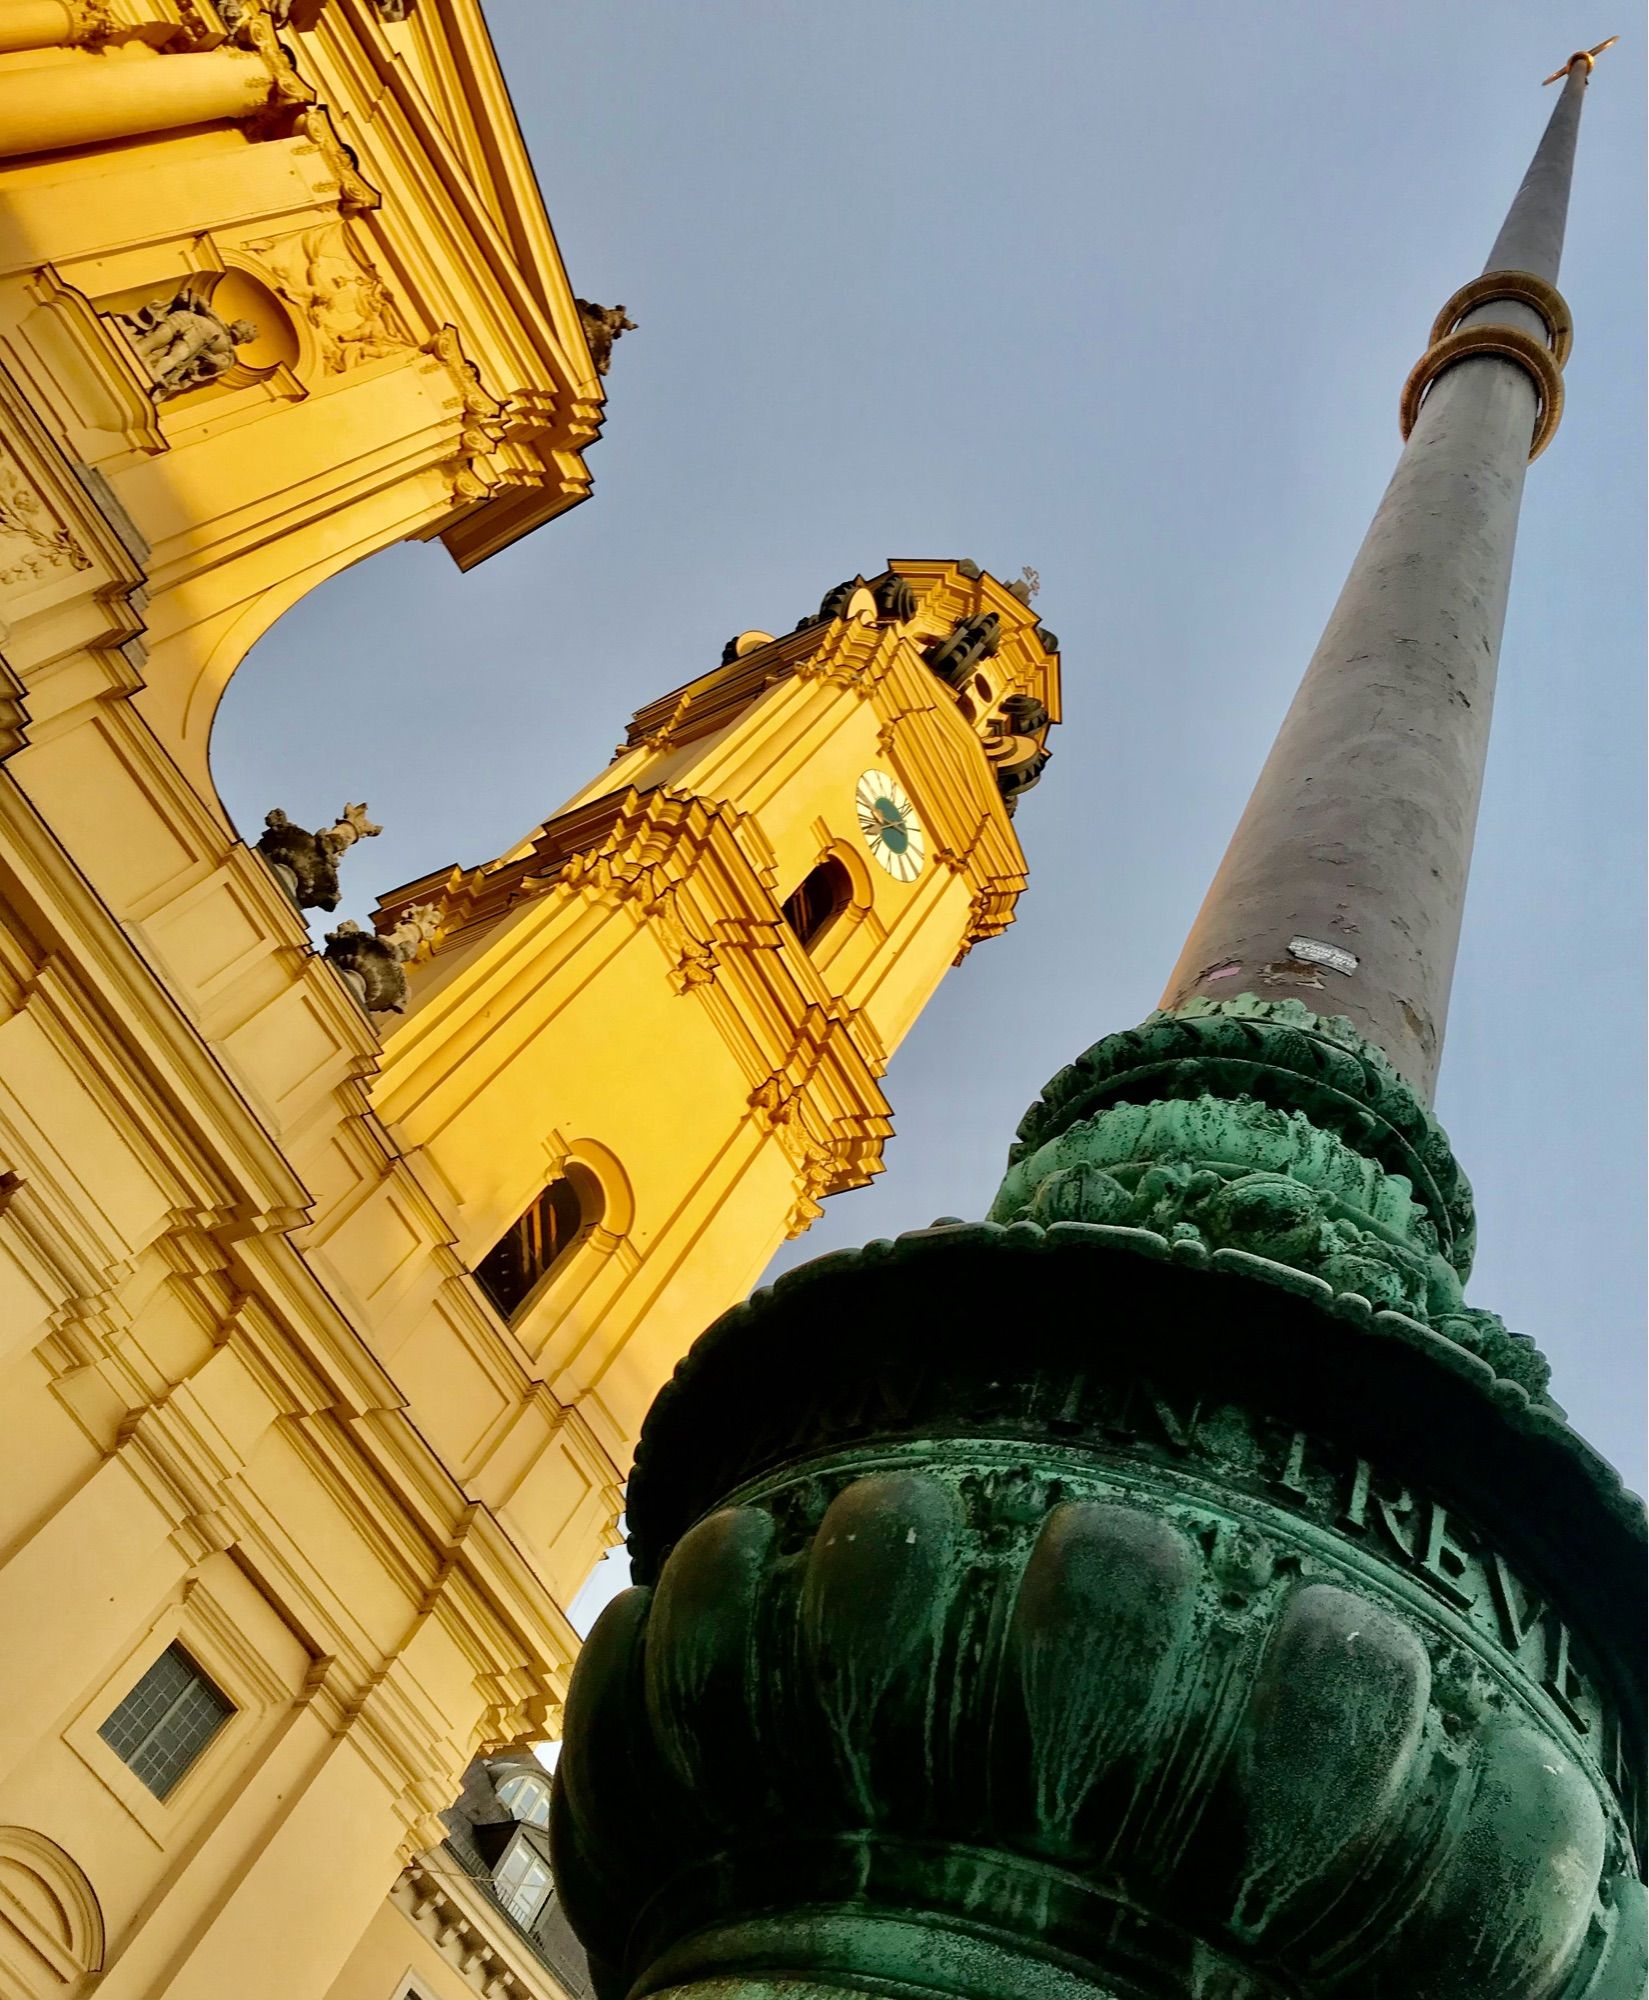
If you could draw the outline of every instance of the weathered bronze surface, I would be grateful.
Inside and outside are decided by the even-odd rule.
[[[1249,1251],[1126,1224],[1064,1219],[945,1226],[806,1266],[711,1329],[654,1406],[629,1492],[636,1585],[609,1609],[579,1662],[558,1783],[555,1834],[562,1891],[610,1994],[743,1982],[754,1995],[810,1985],[894,1993],[1234,2000],[1357,1995],[1359,2000],[1638,2000],[1643,1988],[1639,1651],[1643,1606],[1639,1510],[1543,1395],[1437,1326]],[[1469,1192],[1421,1128],[1381,1143],[1429,1153],[1431,1193],[1459,1239],[1469,1232]],[[1065,1073],[1028,1120],[1036,1160],[1061,1116],[1092,1106],[1097,1064]]]

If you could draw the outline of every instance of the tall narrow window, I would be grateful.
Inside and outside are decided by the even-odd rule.
[[[572,1164],[566,1174],[551,1182],[493,1248],[474,1266],[474,1276],[502,1317],[512,1319],[553,1266],[601,1219],[603,1206],[600,1183],[593,1174]]]
[[[820,940],[831,923],[851,902],[853,890],[852,880],[842,862],[832,855],[814,868],[781,907],[786,921],[804,948],[811,948]]]
[[[525,1841],[518,1839],[507,1851],[497,1867],[494,1876],[495,1893],[511,1916],[523,1926],[530,1924],[540,1911],[550,1891],[551,1877],[548,1866]]]
[[[234,1707],[182,1647],[174,1642],[148,1670],[102,1725],[98,1733],[158,1798],[165,1799],[230,1716]]]

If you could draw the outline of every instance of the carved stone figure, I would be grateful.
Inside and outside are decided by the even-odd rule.
[[[293,0],[216,0],[217,12],[224,25],[232,33],[236,33],[256,12],[265,12],[276,27],[286,26],[290,18]]]
[[[623,306],[604,307],[578,297],[575,302],[598,375],[605,376],[609,370],[614,342],[627,331],[637,330],[636,323],[629,319]]]
[[[257,851],[262,854],[299,909],[317,908],[328,911],[336,908],[339,898],[337,863],[343,852],[358,840],[379,835],[381,827],[367,820],[365,804],[347,805],[334,824],[313,833],[294,825],[283,811],[275,808],[266,817],[266,830],[257,843]]]
[[[82,571],[92,566],[90,560],[71,533],[36,490],[18,461],[0,448],[0,587],[41,580],[57,570]]]
[[[377,935],[349,919],[326,935],[325,956],[370,1013],[403,1012],[409,990],[404,969],[440,931],[441,914],[434,905],[424,904],[411,907],[392,931]]]
[[[407,20],[412,13],[413,0],[372,0],[373,9],[380,20],[386,23],[394,23]]]
[[[236,364],[236,349],[258,338],[257,324],[246,320],[225,321],[203,300],[187,289],[145,304],[133,312],[113,315],[152,377],[156,400],[167,400],[217,379]]]

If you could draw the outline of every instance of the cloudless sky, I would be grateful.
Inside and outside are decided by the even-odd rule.
[[[1469,1296],[1542,1342],[1571,1419],[1643,1488],[1644,1141],[1644,43],[1638,11],[1549,0],[1248,0],[995,0],[607,0],[595,7],[489,0],[487,11],[575,290],[638,321],[615,351],[593,500],[463,578],[437,544],[391,550],[301,602],[244,664],[223,705],[213,764],[228,809],[250,838],[275,803],[309,826],[364,796],[387,831],[346,859],[342,916],[434,867],[490,859],[604,766],[633,708],[713,665],[731,632],[788,629],[838,579],[898,556],[971,556],[1004,577],[1040,570],[1039,612],[1062,639],[1067,714],[1047,776],[1018,813],[1031,879],[1016,924],[951,974],[888,1073],[898,1132],[874,1187],[842,1198],[776,1265],[989,1205],[1016,1120],[1047,1078],[1090,1042],[1151,1010],[1397,456],[1397,393],[1444,298],[1480,268],[1556,96],[1540,80],[1573,50],[1622,29],[1589,89],[1562,282],[1577,324],[1563,428],[1528,480],[1488,776],[1438,1108],[1479,1196],[1482,1248]]]

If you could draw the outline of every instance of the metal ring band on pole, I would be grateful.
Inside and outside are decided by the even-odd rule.
[[[1400,428],[1405,441],[1410,435],[1427,389],[1444,370],[1475,355],[1492,355],[1512,361],[1529,373],[1541,397],[1529,454],[1531,461],[1543,451],[1559,425],[1564,399],[1563,379],[1548,347],[1526,331],[1507,325],[1483,324],[1458,329],[1432,345],[1414,367],[1404,385],[1400,405]]]
[[[1547,326],[1551,351],[1559,368],[1565,366],[1573,345],[1573,320],[1566,302],[1554,286],[1531,272],[1509,269],[1486,272],[1459,288],[1443,306],[1432,327],[1428,342],[1434,345],[1456,330],[1468,313],[1492,301],[1511,300],[1528,306],[1541,316]]]

